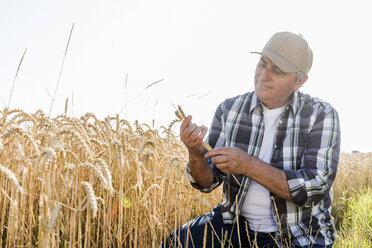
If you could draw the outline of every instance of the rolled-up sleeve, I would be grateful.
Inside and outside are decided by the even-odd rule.
[[[307,139],[307,143],[302,160],[301,169],[295,171],[293,170],[286,170],[285,172],[290,192],[294,203],[300,207],[304,206],[309,207],[316,205],[327,195],[334,181],[336,174],[339,159],[340,147],[340,129],[337,111],[332,108],[321,112],[316,119]]]
[[[186,175],[190,181],[192,186],[197,189],[201,191],[201,192],[208,193],[212,191],[216,188],[222,183],[226,176],[225,174],[220,171],[210,159],[207,160],[212,170],[213,174],[213,182],[211,186],[207,188],[202,186],[199,184],[197,182],[193,177],[190,170],[190,166],[191,165],[187,164],[186,171]]]

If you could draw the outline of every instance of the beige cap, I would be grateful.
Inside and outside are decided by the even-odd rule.
[[[307,42],[302,36],[289,32],[278,32],[273,35],[261,52],[251,52],[256,53],[266,56],[276,65],[283,71],[289,73],[295,72],[299,70],[307,74],[311,68],[313,59],[313,55],[312,51]]]

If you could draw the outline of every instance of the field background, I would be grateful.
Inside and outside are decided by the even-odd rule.
[[[139,123],[131,123],[117,116],[98,120],[94,114],[88,113],[78,119],[62,115],[50,119],[41,111],[31,114],[18,110],[9,110],[5,108],[0,113],[0,242],[3,247],[157,247],[161,241],[170,231],[201,214],[205,213],[221,200],[221,188],[209,194],[203,194],[192,188],[184,173],[187,160],[187,152],[177,136],[177,128],[165,127],[154,129],[153,124]],[[342,153],[334,188],[333,212],[339,236],[334,247],[372,247],[372,184],[372,153],[360,153],[346,154]]]

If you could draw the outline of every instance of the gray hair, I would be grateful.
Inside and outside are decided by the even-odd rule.
[[[296,70],[296,75],[295,80],[296,82],[307,76],[308,75],[300,70],[298,70],[297,72]]]

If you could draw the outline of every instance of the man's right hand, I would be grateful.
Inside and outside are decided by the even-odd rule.
[[[213,175],[212,170],[204,157],[203,140],[207,132],[207,128],[203,126],[199,126],[191,122],[192,116],[187,116],[182,123],[180,129],[180,137],[182,141],[186,146],[189,152],[189,159],[190,171],[195,180],[202,186],[207,188],[211,186],[213,182]]]
[[[184,119],[184,120],[181,125],[180,130],[180,137],[182,141],[186,146],[189,152],[190,157],[191,156],[203,156],[204,152],[203,143],[203,141],[208,129],[204,126],[199,126],[194,123],[191,122],[192,118],[191,114]]]

